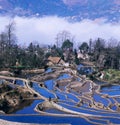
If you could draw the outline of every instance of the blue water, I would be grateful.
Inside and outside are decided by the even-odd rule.
[[[81,96],[82,93],[75,92],[74,90],[70,90],[70,93],[75,94],[77,96]]]
[[[68,96],[66,97],[75,101],[75,102],[79,102],[81,100],[79,99],[74,95],[70,93],[64,93]]]
[[[116,97],[115,99],[119,104],[120,102],[120,98],[118,97]]]
[[[24,82],[21,80],[15,80],[15,84],[20,86],[24,86]]]
[[[61,101],[60,103],[68,104],[69,105],[74,106],[78,103],[67,101]]]
[[[47,73],[51,73],[53,70],[50,68],[49,68],[44,72]]]
[[[48,89],[44,88],[43,88],[38,85],[40,84],[34,83],[33,84],[32,88],[37,92],[43,96],[47,98],[55,98],[55,95],[52,93],[46,90]]]
[[[83,103],[82,105],[84,108],[89,107],[88,103]]]
[[[116,111],[117,109],[116,105],[114,105],[114,107],[113,105],[111,109]]]
[[[31,123],[46,124],[64,124],[79,125],[94,125],[90,123],[84,119],[79,117],[80,118],[72,117],[57,117],[53,116],[55,117],[51,116],[0,116],[0,120],[1,119],[12,121],[19,122],[27,123]]]
[[[97,122],[101,124],[101,125],[107,122],[103,120],[109,120],[114,123],[120,124],[120,113],[112,113],[108,111],[106,111],[102,109],[97,109],[88,107],[88,104],[86,103],[79,107],[78,107],[75,105],[81,100],[74,95],[78,95],[80,98],[80,94],[77,93],[73,91],[73,93],[71,90],[71,93],[67,93],[59,91],[58,90],[54,91],[55,94],[55,96],[52,92],[52,90],[54,90],[54,80],[48,80],[43,83],[45,84],[47,88],[40,87],[39,84],[35,83],[33,83],[33,89],[43,96],[47,98],[56,98],[56,95],[59,99],[58,100],[58,104],[68,109],[79,112],[91,114],[96,116],[99,115],[103,116],[100,120],[91,119],[91,121]],[[45,124],[60,124],[64,123],[74,125],[93,125],[84,119],[79,117],[80,118],[72,117],[64,117],[40,116],[40,114],[35,111],[34,110],[35,106],[38,104],[43,102],[45,100],[35,100],[31,105],[20,110],[15,112],[14,114],[20,115],[22,116],[4,116],[0,115],[0,118],[13,121],[21,122]],[[102,88],[101,93],[103,94],[116,95],[120,95],[120,86],[114,85],[115,86],[106,87]],[[116,103],[115,102],[110,96],[108,99],[103,98],[101,94],[95,93],[93,96],[93,97],[96,102],[100,102],[104,104],[106,106],[108,106],[109,101],[107,100],[111,100],[112,103]],[[56,109],[47,109],[46,112],[51,113],[59,114],[63,114],[65,113]],[[70,78],[72,77],[68,74],[64,73],[65,74],[60,75],[57,80],[61,80],[63,79]],[[24,85],[22,80],[16,80],[16,84],[22,86]],[[117,107],[114,104],[114,106],[110,108],[116,111]],[[52,69],[49,69],[45,72],[48,73],[52,72]],[[84,69],[86,73],[87,72],[92,72],[88,69]],[[115,99],[119,102],[120,102],[120,99],[119,98]],[[83,66],[81,65],[78,67],[80,68]],[[104,117],[104,116],[109,116],[108,118]],[[115,117],[119,117],[119,118],[113,118]],[[35,114],[35,116],[31,115],[34,114]],[[63,86],[64,88],[66,87],[64,86]],[[25,116],[22,115],[25,114]],[[110,90],[112,91],[107,91]],[[29,114],[28,116],[26,115]],[[78,80],[80,80],[79,78]]]
[[[77,78],[77,81],[81,81],[81,78]]]
[[[111,117],[105,118],[103,117],[102,119],[108,120],[112,123],[115,123],[112,125],[116,124],[115,125],[117,124],[120,125],[120,117],[118,118]]]
[[[48,80],[43,83],[47,86],[47,89],[51,90],[55,89],[53,88],[54,86],[54,81],[52,80]]]
[[[78,65],[77,69],[79,70],[85,65],[79,64],[81,65]]]
[[[108,94],[110,96],[120,95],[120,85],[109,85],[111,86],[106,86],[101,88],[101,93],[104,94]]]
[[[106,99],[101,97],[101,95],[95,93],[93,96],[94,100],[97,102],[102,102],[100,103],[105,104],[103,105],[107,107],[109,103],[110,102]]]
[[[120,85],[112,85],[103,87],[102,88],[101,90],[120,90]]]
[[[57,99],[66,100],[66,96],[61,92],[57,91],[55,92],[57,97],[59,98]]]
[[[116,101],[112,100],[114,99],[109,97],[109,101],[110,100],[113,105],[115,102]]]
[[[75,111],[82,113],[86,113],[95,115],[97,118],[97,115],[105,116],[109,116],[114,117],[112,116],[116,117],[120,117],[120,114],[117,114],[117,113],[113,115],[113,114],[109,112],[104,112],[103,114],[102,110],[95,110],[99,112],[97,112],[90,110],[85,109],[87,108],[80,108],[73,106],[75,107],[68,105],[67,105],[63,103],[58,103],[65,108]]]
[[[93,68],[89,67],[82,67],[85,65],[80,64],[79,66],[78,64],[77,71],[78,69],[79,73],[84,74],[91,74],[93,72]]]
[[[78,108],[78,107],[68,105],[63,103],[59,103],[59,105],[63,106],[63,107],[68,109],[71,110],[82,113],[89,113],[89,114],[91,113],[87,110]]]
[[[66,113],[59,110],[55,109],[48,109],[44,111],[48,113],[60,114],[64,114]]]
[[[65,73],[63,74],[60,76],[59,76],[57,80],[68,79],[66,78],[70,78],[72,77],[68,74]]]
[[[111,96],[120,95],[120,90],[112,90],[110,91],[101,91],[102,94],[107,94]]]
[[[34,101],[30,106],[26,107],[25,107],[22,109],[14,113],[17,114],[37,114],[36,110],[35,112],[34,109],[35,108],[37,104],[41,103],[45,100],[34,100]]]
[[[100,124],[107,124],[107,120],[97,119],[91,119],[91,121],[96,122]]]

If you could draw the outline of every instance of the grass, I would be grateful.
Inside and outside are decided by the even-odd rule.
[[[103,78],[103,80],[104,80],[111,83],[120,83],[120,71],[119,70],[111,69],[107,69],[102,72],[105,74]]]

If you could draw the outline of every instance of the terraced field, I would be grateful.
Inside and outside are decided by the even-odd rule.
[[[48,69],[45,73],[37,75],[33,77],[32,77],[28,80],[21,79],[17,79],[15,83],[19,85],[19,86],[23,86],[23,85],[28,89],[37,94],[38,96],[35,97],[33,103],[29,106],[23,108],[11,114],[5,114],[0,116],[1,119],[5,119],[13,121],[33,123],[50,123],[54,124],[61,123],[65,123],[75,125],[98,125],[105,125],[120,124],[120,85],[114,85],[101,87],[101,84],[98,84],[91,81],[80,75],[73,70],[71,69],[55,68],[53,69]],[[3,80],[2,76],[0,80]],[[10,78],[6,78],[7,81]],[[14,79],[15,81],[15,78],[11,78],[12,80]],[[24,116],[24,119],[21,118]],[[10,85],[14,83],[12,81],[12,83]],[[22,80],[23,82],[20,81]]]

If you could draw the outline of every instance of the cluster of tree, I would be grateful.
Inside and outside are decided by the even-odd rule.
[[[92,58],[93,60],[91,61],[95,61],[97,66],[107,68],[120,69],[120,54],[119,56],[120,48],[120,42],[116,41],[118,40],[112,39],[108,41],[106,41],[102,39],[98,38],[99,39],[95,40],[93,44],[94,46],[92,53],[93,57]]]
[[[97,65],[95,66],[106,68],[120,69],[120,53],[119,55],[120,51],[120,42],[118,42],[118,41],[114,39],[109,39],[111,40],[106,41],[103,39],[99,38],[93,41],[91,40],[90,39],[89,43],[85,42],[82,43],[79,48],[80,49],[82,53],[86,53],[88,54],[90,58],[89,60],[95,63]]]
[[[44,57],[44,53],[43,49],[38,45],[40,44],[36,44],[30,43],[28,47],[24,48],[25,47],[19,47],[19,44],[18,46],[17,41],[15,33],[15,24],[16,23],[13,22],[9,23],[9,25],[7,25],[5,31],[0,34],[0,67],[2,68],[14,66],[16,65],[16,61],[18,61],[20,65],[28,67],[38,67],[42,66],[43,61]]]
[[[0,35],[0,66],[5,67],[6,67],[12,64],[14,60],[13,56],[14,58],[15,56],[15,52],[14,52],[16,48],[16,43],[15,45],[16,39],[14,33],[14,29],[15,31],[14,26],[15,25],[14,22],[11,22],[10,24],[6,26],[5,32],[2,32]]]
[[[71,62],[71,54],[72,56],[72,62],[73,60],[76,64],[80,64],[80,62],[81,60],[77,58],[78,56],[78,55],[77,51],[79,50],[83,55],[87,54],[89,57],[89,61],[94,62],[95,65],[99,67],[107,68],[120,69],[120,53],[119,55],[120,49],[120,42],[115,39],[112,38],[107,41],[106,41],[103,39],[99,38],[95,40],[90,39],[90,40],[86,42],[82,42],[78,47],[79,48],[75,48],[74,41],[74,37],[70,36],[72,35],[66,31],[63,31],[63,32],[57,35],[57,40],[56,42],[58,46],[57,47],[53,49],[57,55],[57,51],[54,50],[57,50],[59,47],[59,51],[62,53],[60,55],[58,54],[59,57],[62,54],[62,56],[65,61]],[[65,59],[65,57],[64,52],[68,53],[67,55],[67,59]]]
[[[120,43],[118,42],[116,42],[116,44],[114,39],[109,40],[111,41],[106,41],[103,39],[97,38],[99,39],[93,40],[92,39],[88,42],[82,42],[76,49],[74,38],[69,32],[65,31],[62,32],[57,34],[56,40],[56,44],[51,47],[49,45],[46,51],[45,48],[41,48],[39,44],[31,43],[30,43],[28,47],[24,48],[17,45],[17,41],[15,33],[15,24],[13,21],[6,26],[5,31],[0,34],[0,67],[8,67],[13,66],[15,65],[17,60],[18,60],[21,65],[31,67],[39,67],[44,66],[44,61],[47,57],[52,56],[57,56],[61,57],[64,61],[72,63],[74,62],[77,64],[79,64],[81,60],[79,58],[78,60],[78,55],[77,51],[79,50],[81,53],[82,54],[88,54],[89,56],[89,61],[90,61],[94,62],[97,66],[102,67],[111,68],[120,69],[120,53],[119,55],[120,49]]]
[[[75,55],[73,50],[74,46],[74,37],[67,31],[63,31],[59,33],[58,32],[56,39],[56,44],[51,47],[51,52],[47,55],[57,56],[61,57],[65,62],[73,63],[75,60]]]

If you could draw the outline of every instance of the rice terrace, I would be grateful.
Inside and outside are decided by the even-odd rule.
[[[120,0],[0,0],[0,125],[120,125]]]
[[[80,124],[81,122],[85,122],[81,124],[87,124],[85,123],[92,124],[119,124],[119,106],[120,96],[119,98],[120,91],[119,93],[120,86],[116,84],[114,84],[110,86],[106,83],[100,82],[102,83],[96,83],[88,79],[81,76],[70,67],[68,68],[61,66],[57,66],[59,67],[55,67],[49,68],[45,71],[41,73],[29,78],[29,80],[15,77],[12,77],[0,76],[1,82],[1,88],[5,86],[6,86],[12,90],[5,92],[1,94],[1,99],[3,98],[7,100],[9,103],[10,109],[7,110],[3,108],[3,111],[8,114],[1,114],[1,118],[9,120],[10,119],[14,121],[14,119],[18,121],[24,117],[25,122],[31,122],[30,117],[34,119],[38,118],[37,122],[41,122],[45,123],[47,122],[43,120],[41,116],[43,115],[43,118],[47,116],[47,119],[51,119],[55,116],[56,120],[51,120],[52,123],[62,123],[67,121],[65,120],[69,118],[72,120],[66,123],[72,124],[76,124],[79,120]],[[20,95],[17,97],[12,98],[10,97],[14,91],[14,89],[17,90],[17,89],[28,93],[27,97],[23,97],[26,95]],[[21,104],[18,105],[16,110],[15,108],[13,107],[17,105],[19,99],[20,101],[21,99]],[[23,103],[28,106],[22,107],[22,106],[22,102]],[[29,121],[26,119],[29,118]],[[29,104],[26,103],[29,102]],[[116,93],[114,92],[117,91]]]

